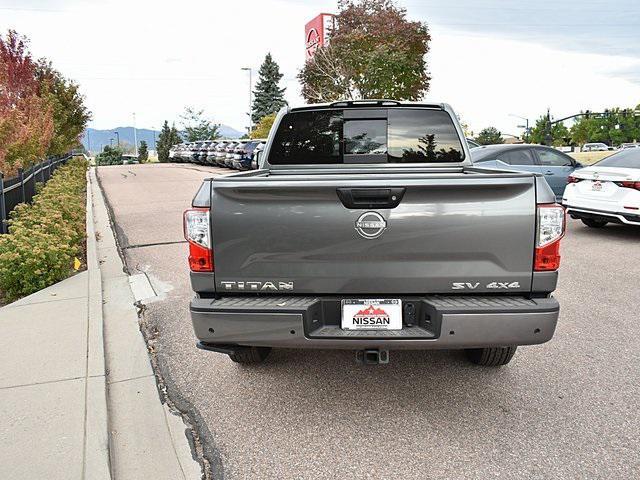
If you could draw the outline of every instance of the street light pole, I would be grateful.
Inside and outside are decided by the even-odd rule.
[[[115,131],[113,132],[117,137],[117,146],[119,147],[120,145],[119,132]]]
[[[248,111],[249,121],[248,134],[250,134],[252,130],[252,69],[249,67],[242,67],[241,70],[250,72],[249,73],[249,113]]]
[[[136,115],[134,111],[133,113],[133,123],[134,143],[134,149],[135,155],[137,158],[138,154],[138,145],[137,141],[136,122]]]
[[[529,140],[529,119],[525,117],[513,114],[509,114],[510,116],[518,118],[523,120],[527,123],[523,126],[518,124],[518,128],[525,128],[525,137],[524,139],[527,144]]]

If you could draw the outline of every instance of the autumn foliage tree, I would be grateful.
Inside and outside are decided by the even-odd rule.
[[[65,78],[61,73],[54,69],[51,63],[44,59],[40,59],[36,66],[36,75],[39,86],[39,95],[47,100],[51,106],[54,126],[54,132],[47,151],[48,155],[60,155],[65,153],[71,148],[78,144],[78,140],[85,129],[91,115],[84,103],[84,97],[79,91],[79,85],[73,81]]]
[[[11,172],[22,166],[26,166],[45,154],[53,133],[53,125],[52,110],[46,99],[38,96],[38,84],[35,74],[35,64],[27,48],[27,40],[10,29],[5,38],[0,37],[0,168],[4,173]]]
[[[35,61],[28,50],[28,39],[10,29],[4,37],[0,36],[0,172],[10,176],[20,168],[26,168],[49,154],[58,154],[66,151],[77,144],[78,138],[85,127],[90,115],[83,103],[85,99],[79,94],[77,85],[67,80],[51,67],[50,63],[43,59]]]
[[[419,100],[428,89],[430,81],[425,56],[429,49],[430,37],[426,23],[407,20],[405,9],[397,7],[392,0],[338,0],[339,12],[336,16],[336,26],[330,34],[328,45],[317,49],[312,59],[308,60],[298,77],[302,85],[302,95],[308,102],[324,102],[342,99],[383,98],[402,100]]]

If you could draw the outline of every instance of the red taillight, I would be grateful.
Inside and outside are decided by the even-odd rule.
[[[640,181],[622,181],[618,182],[613,182],[617,185],[621,187],[634,189],[639,190],[640,190]]]
[[[577,183],[582,180],[582,179],[575,177],[570,175],[569,177],[568,175],[567,182],[570,183]]]
[[[190,269],[195,272],[213,272],[214,270],[212,254],[211,250],[189,242],[189,257],[188,257]]]
[[[213,253],[211,248],[209,219],[209,210],[205,208],[195,208],[184,211],[184,235],[189,244],[189,265],[191,270],[195,272],[214,272]]]
[[[564,235],[566,218],[564,209],[561,205],[555,204],[539,204],[537,211],[537,224],[536,245],[534,259],[534,271],[543,271],[558,270],[560,263],[560,241]]]
[[[544,247],[536,247],[535,254],[534,271],[546,271],[557,270],[560,265],[560,239]]]

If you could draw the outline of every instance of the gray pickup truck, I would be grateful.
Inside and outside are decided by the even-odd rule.
[[[278,115],[259,160],[260,170],[205,179],[184,217],[185,236],[188,241],[192,288],[197,293],[189,305],[198,348],[227,354],[238,363],[262,362],[273,348],[354,349],[358,360],[367,364],[386,363],[393,349],[464,349],[473,363],[491,366],[508,364],[518,346],[544,343],[554,335],[560,304],[550,295],[556,287],[560,240],[564,234],[565,213],[541,174],[474,168],[455,113],[449,105],[379,101],[350,101],[283,109]]]

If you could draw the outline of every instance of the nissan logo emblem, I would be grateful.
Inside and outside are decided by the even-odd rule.
[[[387,224],[384,218],[378,213],[373,211],[362,213],[355,223],[355,229],[360,236],[366,239],[374,239],[380,237],[385,230],[386,230]]]

